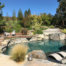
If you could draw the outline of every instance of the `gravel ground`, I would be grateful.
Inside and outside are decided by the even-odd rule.
[[[29,61],[25,60],[25,61],[20,63],[16,63],[16,62],[10,59],[10,57],[2,54],[0,54],[0,66],[66,66],[66,65],[64,65],[53,62],[46,60],[41,60],[33,59],[33,61]]]

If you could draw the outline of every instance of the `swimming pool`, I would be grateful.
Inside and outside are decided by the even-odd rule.
[[[36,41],[30,42],[26,44],[29,48],[28,52],[32,51],[33,50],[42,50],[46,53],[52,53],[57,52],[62,50],[61,46],[62,47],[65,46],[65,42],[66,43],[64,39],[64,41],[60,41],[48,40],[45,40],[41,41]],[[5,52],[4,54],[9,54],[10,50],[14,47],[12,46],[10,46]]]

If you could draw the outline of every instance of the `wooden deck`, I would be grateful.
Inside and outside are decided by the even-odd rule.
[[[22,35],[22,33],[16,33],[15,37],[14,35],[13,37],[10,33],[10,36],[4,36],[4,34],[0,34],[0,37],[4,37],[2,38],[0,38],[0,45],[1,43],[4,39],[16,38],[27,38],[28,40],[32,38],[34,36],[26,35]]]
[[[12,35],[8,36],[0,35],[1,36],[4,38],[0,38],[0,45],[2,44],[1,41],[2,42],[6,39],[17,38],[27,38],[28,40],[32,38],[34,36],[25,35],[17,34],[14,36],[10,36]]]
[[[32,38],[34,36],[24,35],[16,35],[14,36],[8,36],[4,38]]]

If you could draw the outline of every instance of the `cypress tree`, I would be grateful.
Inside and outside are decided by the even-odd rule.
[[[28,15],[28,11],[26,10],[25,9],[24,17],[27,17]]]
[[[28,10],[28,16],[32,15],[31,14],[31,10],[29,8]]]
[[[31,15],[31,10],[29,9],[27,10],[25,10],[24,17],[27,17]]]
[[[0,21],[3,20],[3,16],[1,15],[3,15],[2,8],[5,6],[1,4],[1,1],[0,4]]]
[[[18,21],[22,21],[23,19],[23,14],[21,9],[19,9],[18,14]]]
[[[12,18],[13,22],[16,21],[16,15],[15,11],[13,11],[13,15]]]

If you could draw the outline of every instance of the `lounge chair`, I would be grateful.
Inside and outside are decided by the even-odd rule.
[[[16,35],[15,30],[10,34],[13,36],[15,36]]]
[[[66,52],[65,51],[61,51],[61,52],[54,53],[49,55],[49,57],[55,59],[57,61],[61,62],[62,64],[63,59],[66,58]]]
[[[5,37],[6,36],[10,36],[10,33],[6,32],[4,32]]]
[[[58,52],[58,54],[65,58],[66,56],[66,52],[62,51],[60,52]]]
[[[60,62],[63,58],[58,54],[56,53],[54,53],[52,54],[49,55],[50,59],[51,57],[56,60]]]

